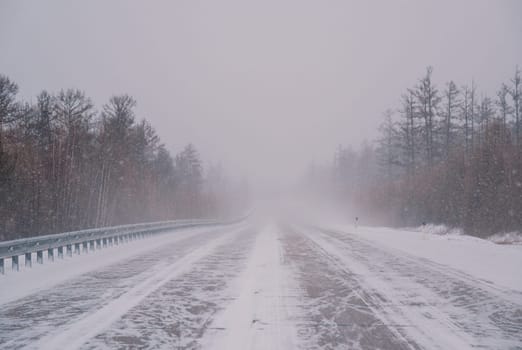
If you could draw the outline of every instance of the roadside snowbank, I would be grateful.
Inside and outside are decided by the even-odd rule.
[[[508,233],[495,234],[487,239],[497,244],[515,244],[522,245],[522,232],[510,232]]]
[[[451,228],[445,225],[427,224],[428,225],[421,226],[414,228],[405,228],[408,230],[420,232],[433,234],[440,235],[463,235],[463,233],[461,229],[453,228]]]
[[[475,239],[482,240],[481,238],[465,235],[462,229],[456,228],[452,228],[445,225],[428,224],[426,225],[413,228],[405,228],[404,230],[427,233],[431,234],[448,236],[445,238],[452,239],[458,239],[458,237],[453,236],[464,236],[466,239],[471,240]],[[499,244],[522,244],[522,232],[510,232],[506,233],[500,233],[496,234],[484,239],[494,243]]]

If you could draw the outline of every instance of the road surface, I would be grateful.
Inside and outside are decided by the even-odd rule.
[[[522,291],[499,286],[454,268],[383,245],[347,230],[332,230],[327,228],[256,220],[230,226],[179,230],[95,253],[0,276],[0,349],[338,349],[522,349]]]

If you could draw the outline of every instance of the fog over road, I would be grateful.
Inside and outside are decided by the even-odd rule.
[[[179,230],[67,260],[0,277],[0,349],[98,349],[102,348],[187,349],[454,349],[478,348],[493,349],[522,349],[522,291],[489,282],[450,266],[398,250],[365,237],[360,228],[333,229],[321,226],[309,226],[286,221],[253,218],[242,223],[228,226]],[[51,280],[62,273],[67,277],[54,283],[42,283],[28,290],[26,279],[37,277]],[[84,268],[76,275],[65,271],[76,260],[92,269]],[[19,289],[19,298],[6,295]],[[121,254],[119,259],[108,257],[112,254]]]

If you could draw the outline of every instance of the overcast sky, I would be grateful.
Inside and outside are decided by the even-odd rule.
[[[255,182],[287,183],[300,176],[309,162],[329,162],[337,144],[356,145],[373,137],[384,109],[397,106],[400,94],[415,83],[428,65],[433,65],[436,83],[442,84],[450,78],[461,84],[476,79],[480,92],[493,93],[500,83],[510,78],[517,64],[522,64],[522,1],[318,1],[263,0],[259,1],[127,1],[92,0],[86,1],[40,1],[0,0],[0,71],[19,84],[22,99],[31,100],[42,89],[53,91],[68,87],[81,88],[100,107],[112,94],[129,93],[138,100],[138,116],[150,120],[170,150],[177,153],[187,142],[193,142],[208,161],[221,162],[229,173],[245,174]]]

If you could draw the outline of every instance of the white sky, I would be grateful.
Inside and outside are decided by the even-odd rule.
[[[359,145],[364,139],[373,138],[382,113],[386,108],[397,107],[400,94],[423,74],[427,64],[435,67],[435,79],[440,85],[452,78],[460,84],[468,82],[474,77],[483,92],[493,93],[500,83],[510,78],[517,64],[522,64],[522,1],[344,1],[275,0],[251,1],[123,1],[96,0],[82,1],[40,1],[0,0],[0,73],[6,74],[20,85],[22,98],[30,100],[43,88],[53,91],[70,87],[83,89],[99,108],[112,94],[129,93],[138,100],[138,115],[151,121],[168,147],[175,153],[188,142],[193,142],[208,161],[221,161],[229,173],[245,174],[255,183],[287,184],[300,176],[309,163],[330,161],[337,144]]]

